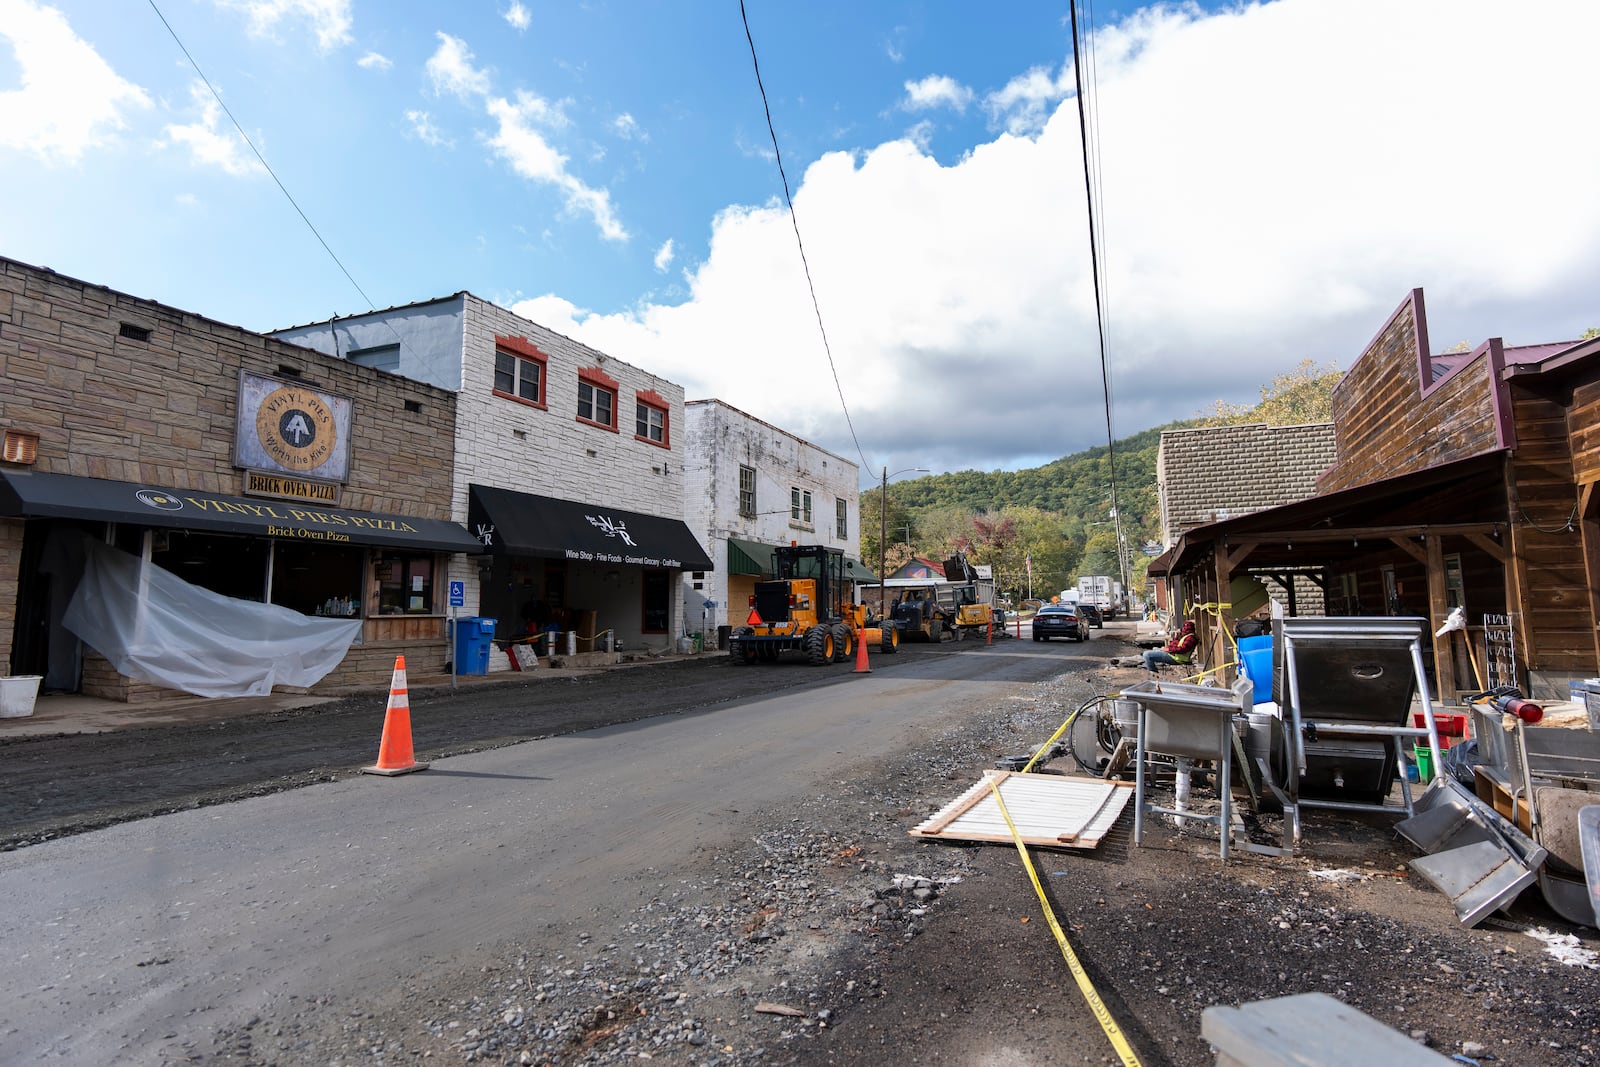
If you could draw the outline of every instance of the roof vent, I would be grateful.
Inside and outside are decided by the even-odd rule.
[[[121,322],[119,326],[119,337],[148,343],[151,335],[151,330],[133,323]]]

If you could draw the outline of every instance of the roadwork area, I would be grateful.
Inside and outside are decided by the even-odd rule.
[[[331,704],[257,723],[167,729],[166,741],[131,732],[0,745],[7,776],[3,886],[95,844],[97,835],[31,844],[96,825],[338,780],[304,793],[355,806],[354,796],[417,797],[404,787],[443,770],[489,788],[430,837],[409,811],[388,827],[280,863],[316,866],[304,884],[377,878],[401,881],[455,834],[467,847],[446,854],[450,871],[410,889],[414,904],[373,919],[388,956],[341,982],[309,962],[256,990],[229,987],[232,974],[194,976],[194,1016],[117,1062],[618,1064],[653,1061],[726,1067],[766,1064],[1103,1064],[1119,1062],[1080,995],[1012,846],[916,841],[906,831],[964,790],[999,758],[1041,744],[1079,702],[1116,682],[1101,666],[1117,642],[1099,639],[1079,648],[1022,643],[913,654],[865,679],[844,678],[847,668],[733,668],[721,660],[663,664],[505,691],[413,696],[419,760],[497,748],[401,781],[350,783],[354,766],[372,759],[383,699]],[[1095,851],[1030,850],[1051,904],[1096,988],[1144,1063],[1201,1066],[1216,1060],[1199,1031],[1203,1008],[1310,991],[1325,991],[1440,1052],[1489,1065],[1600,1065],[1600,982],[1594,930],[1571,928],[1527,894],[1510,915],[1462,930],[1447,900],[1407,874],[1413,853],[1384,817],[1317,812],[1295,857],[1239,854],[1220,864],[1213,830],[1177,830],[1158,818],[1134,848],[1129,811]],[[660,778],[632,807],[595,800],[589,822],[562,807],[513,807],[513,792],[542,787],[567,766],[622,799]],[[89,969],[138,964],[147,973],[200,966],[154,939],[141,959],[97,960]],[[557,881],[555,850],[596,850]],[[65,1014],[99,1026],[106,1005],[62,1004]],[[300,797],[280,797],[269,807],[237,806],[269,817],[296,810]],[[406,925],[420,915],[461,926],[442,934]],[[62,940],[60,970],[86,968]],[[485,892],[475,882],[490,872],[508,884]],[[14,1052],[15,1028],[0,1031],[0,1052]],[[529,734],[560,739],[504,747]],[[144,836],[116,844],[137,855]],[[319,917],[303,914],[313,945]],[[451,729],[429,725],[456,710]],[[93,804],[67,801],[81,786]]]

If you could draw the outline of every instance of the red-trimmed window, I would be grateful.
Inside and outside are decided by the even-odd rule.
[[[636,393],[636,414],[635,433],[636,439],[666,448],[670,448],[669,402],[651,389]]]
[[[598,368],[583,368],[578,371],[578,421],[593,424],[613,431],[617,431],[617,400],[619,383]]]
[[[541,408],[546,407],[546,386],[548,356],[524,337],[496,336],[494,380],[493,391],[496,395]]]

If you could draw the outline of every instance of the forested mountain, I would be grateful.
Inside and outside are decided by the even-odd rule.
[[[1134,592],[1144,591],[1145,543],[1159,540],[1160,518],[1155,469],[1162,432],[1195,426],[1253,422],[1280,425],[1325,421],[1331,417],[1331,396],[1343,373],[1306,360],[1261,388],[1261,402],[1252,406],[1221,403],[1191,419],[1135,433],[1115,443],[1116,501],[1120,509],[1121,560],[1113,511],[1111,453],[1100,445],[1036,468],[1014,471],[960,471],[898,482],[888,486],[887,515],[880,518],[880,492],[865,492],[860,499],[863,560],[876,570],[881,560],[890,572],[914,555],[942,560],[961,548],[973,563],[993,565],[999,586],[1015,594],[1047,597],[1066,587],[1081,574],[1126,575]],[[886,529],[886,545],[880,545],[880,522]]]

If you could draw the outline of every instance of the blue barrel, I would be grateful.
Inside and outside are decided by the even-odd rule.
[[[465,617],[457,620],[456,625],[454,654],[457,674],[474,675],[486,675],[497,619],[485,617]]]

